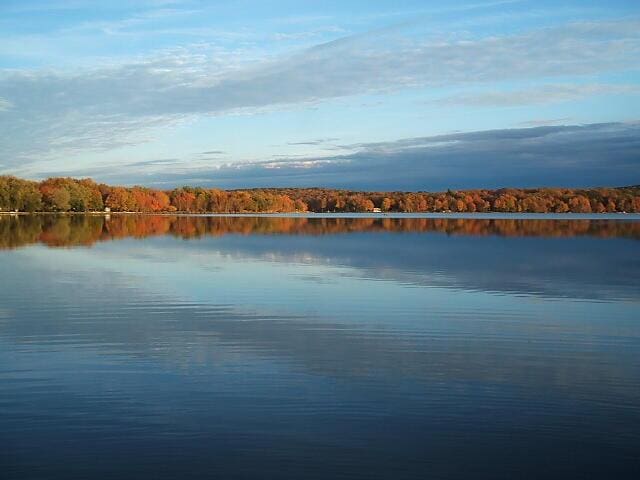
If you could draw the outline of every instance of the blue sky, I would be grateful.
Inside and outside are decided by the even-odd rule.
[[[158,0],[91,2],[84,0],[19,1],[3,0],[0,4],[0,172],[36,179],[52,175],[90,176],[105,182],[169,187],[182,183],[236,188],[260,186],[323,186],[362,189],[427,189],[557,185],[580,186],[640,184],[640,3],[633,1],[470,1],[466,2],[410,1],[234,1]]]

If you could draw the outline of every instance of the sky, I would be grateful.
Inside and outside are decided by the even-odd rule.
[[[87,0],[1,0],[0,5],[0,173],[40,180],[50,176],[90,177],[106,183],[170,188],[185,184],[226,188],[316,186],[369,190],[440,190],[444,189],[555,186],[580,187],[640,184],[640,1],[473,0],[454,2],[422,0],[228,1],[154,0],[94,2]]]

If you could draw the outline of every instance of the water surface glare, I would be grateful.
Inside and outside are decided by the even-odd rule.
[[[385,479],[640,478],[640,221],[636,218],[399,218],[366,216],[353,218],[132,216],[0,216],[0,477],[9,479],[340,478]]]

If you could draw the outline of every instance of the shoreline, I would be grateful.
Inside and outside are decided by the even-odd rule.
[[[431,218],[454,219],[484,219],[507,220],[511,219],[550,220],[617,220],[640,221],[640,213],[625,213],[621,212],[605,213],[575,213],[571,212],[561,213],[502,212],[418,212],[414,213],[400,212],[377,213],[369,212],[301,212],[297,213],[275,212],[196,213],[184,212],[8,212],[0,211],[0,217],[33,216],[100,216],[104,217],[113,216],[157,216],[180,217],[240,217],[289,218],[345,218],[402,219],[427,219]]]

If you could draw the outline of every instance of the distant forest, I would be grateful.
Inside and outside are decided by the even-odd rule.
[[[197,187],[183,187],[170,190],[160,190],[137,186],[129,188],[99,184],[90,179],[51,178],[38,183],[9,176],[0,176],[0,211],[41,212],[98,212],[107,209],[113,212],[159,213],[164,212],[213,213],[337,212],[492,212],[577,213],[640,212],[640,186],[612,188],[578,189],[561,188],[474,190],[435,192],[363,192],[318,188],[279,188],[236,190],[209,189]]]

